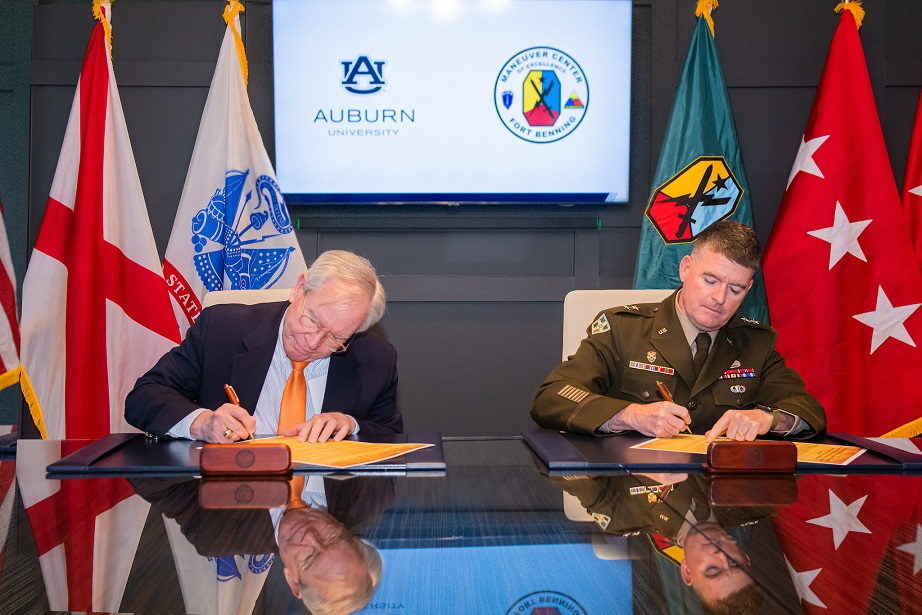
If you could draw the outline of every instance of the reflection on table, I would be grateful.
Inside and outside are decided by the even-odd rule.
[[[324,579],[316,612],[351,612],[358,606],[346,604],[337,611],[329,598],[334,589],[363,602],[362,613],[497,613],[545,615],[553,613],[702,613],[702,601],[735,594],[734,613],[857,613],[912,612],[922,597],[922,526],[920,522],[922,477],[893,475],[808,476],[721,481],[702,474],[626,474],[549,477],[520,440],[446,440],[447,472],[442,476],[309,476],[300,492],[308,510],[292,518],[288,484],[214,483],[189,476],[46,480],[44,467],[85,442],[19,441],[16,459],[0,460],[0,480],[16,471],[15,498],[0,499],[0,537],[6,537],[0,557],[0,604],[4,613],[42,613],[51,610],[139,613],[307,613],[295,594],[309,589],[315,577]],[[279,538],[297,543],[286,567],[279,556]],[[350,579],[371,583],[372,595],[364,598]],[[285,569],[304,569],[293,577]]]

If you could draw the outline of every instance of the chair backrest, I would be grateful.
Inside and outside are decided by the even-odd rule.
[[[673,292],[673,290],[655,289],[607,289],[603,290],[575,290],[568,293],[564,301],[563,336],[563,348],[562,357],[564,361],[577,350],[580,343],[586,336],[586,330],[598,313],[607,308],[622,305],[642,303],[659,302]]]
[[[273,289],[247,290],[224,290],[207,292],[203,300],[203,309],[212,305],[228,303],[253,304],[267,302],[285,301],[290,297],[291,288],[275,288]]]

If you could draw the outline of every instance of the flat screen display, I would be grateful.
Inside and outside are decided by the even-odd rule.
[[[631,40],[631,0],[273,0],[273,19],[276,170],[279,183],[289,203],[582,203],[627,202],[628,196]]]

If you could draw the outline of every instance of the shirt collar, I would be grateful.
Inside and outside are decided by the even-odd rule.
[[[675,311],[689,346],[694,342],[697,336],[701,331],[694,326],[683,310],[679,301],[679,297],[682,291],[680,289],[675,298]],[[712,347],[717,335],[717,331],[710,331],[706,332],[711,339]]]

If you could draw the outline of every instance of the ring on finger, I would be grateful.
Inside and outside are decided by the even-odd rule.
[[[230,439],[231,439],[234,433],[231,429],[226,429],[224,433],[224,437]]]

